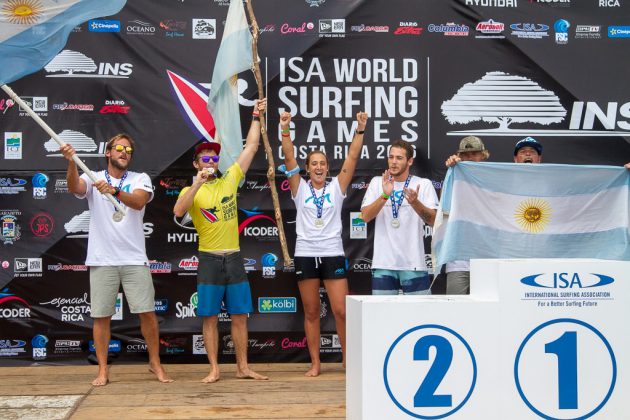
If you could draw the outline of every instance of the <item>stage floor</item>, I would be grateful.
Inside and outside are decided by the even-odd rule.
[[[203,364],[186,364],[164,365],[175,382],[161,385],[148,371],[147,365],[114,364],[110,368],[110,384],[104,387],[94,387],[90,384],[97,371],[96,366],[70,366],[50,365],[0,368],[0,411],[3,419],[116,419],[130,418],[141,419],[345,419],[345,371],[339,363],[323,364],[323,372],[318,378],[307,378],[302,375],[308,369],[308,364],[251,364],[253,369],[270,377],[269,381],[240,380],[234,377],[235,364],[221,365],[222,379],[215,384],[204,384],[199,381],[207,374],[208,366]]]

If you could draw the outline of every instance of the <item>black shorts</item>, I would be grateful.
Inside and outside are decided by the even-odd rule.
[[[347,275],[346,260],[344,256],[327,257],[306,257],[294,256],[295,272],[298,280],[317,278],[322,280],[333,279],[339,279],[346,278]]]

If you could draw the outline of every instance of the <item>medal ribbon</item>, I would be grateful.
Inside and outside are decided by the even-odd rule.
[[[118,187],[119,190],[121,190],[123,186],[123,184],[128,174],[128,172],[126,171],[120,180]],[[105,170],[105,176],[107,181],[110,186],[113,186],[111,180],[111,178],[107,170]],[[118,197],[114,197],[117,201],[120,205],[122,203]]]
[[[392,214],[394,219],[397,219],[398,217],[400,207],[404,198],[404,191],[408,186],[410,182],[412,176],[410,173],[408,177],[406,180],[402,191],[399,198],[396,203],[395,194],[394,190],[390,197],[390,198],[392,205]]]
[[[325,191],[328,184],[329,183],[325,183],[322,193],[322,195],[318,198],[316,194],[315,190],[311,182],[309,180],[308,184],[310,188],[314,203],[316,207],[317,211],[317,218],[320,219],[322,218],[324,201],[325,197]]]

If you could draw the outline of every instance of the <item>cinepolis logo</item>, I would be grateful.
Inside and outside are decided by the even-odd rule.
[[[133,65],[129,63],[106,63],[102,62],[97,65],[94,60],[79,52],[71,50],[64,50],[50,61],[44,68],[47,73],[54,73],[65,72],[61,74],[50,74],[45,77],[80,78],[129,78],[133,70]]]
[[[603,274],[570,272],[556,272],[552,273],[546,273],[536,274],[524,277],[520,281],[522,284],[533,287],[552,289],[570,289],[577,288],[582,289],[606,286],[615,282],[614,278]]]
[[[630,103],[609,102],[605,105],[590,101],[586,102],[578,101],[573,102],[569,118],[569,129],[551,129],[545,130],[526,127],[512,129],[511,124],[534,123],[544,125],[549,125],[563,122],[567,116],[567,111],[553,91],[547,90],[529,78],[498,71],[487,73],[477,81],[464,84],[452,98],[444,101],[441,106],[442,114],[451,125],[478,122],[499,124],[495,128],[471,130],[449,131],[447,135],[452,136],[473,135],[478,136],[547,137],[613,137],[630,135]],[[594,130],[596,120],[605,130]]]

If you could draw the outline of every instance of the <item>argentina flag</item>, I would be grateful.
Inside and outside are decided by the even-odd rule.
[[[7,84],[39,70],[45,66],[50,60],[56,56],[66,43],[68,36],[75,26],[87,20],[98,17],[107,16],[118,13],[125,4],[125,0],[2,0],[0,4],[0,55],[3,63],[0,67],[0,85]]]
[[[433,234],[433,252],[438,266],[451,261],[481,258],[593,258],[613,260],[630,260],[629,199],[630,169],[607,166],[585,166],[550,164],[479,163],[460,162],[447,172]]]
[[[208,108],[216,125],[216,140],[220,141],[222,147],[221,158],[219,165],[220,170],[224,172],[235,162],[243,149],[243,143],[236,83],[238,74],[251,68],[253,63],[252,54],[252,38],[246,18],[242,0],[231,0],[227,15],[224,32],[214,66],[211,88],[208,99]]]

